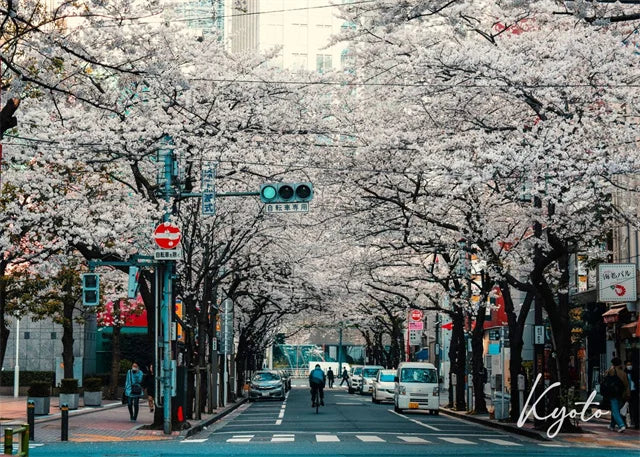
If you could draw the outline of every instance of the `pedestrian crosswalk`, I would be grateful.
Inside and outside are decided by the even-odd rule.
[[[412,444],[443,444],[469,446],[491,444],[497,446],[514,447],[523,445],[516,440],[504,435],[485,435],[465,436],[438,436],[433,434],[418,436],[414,434],[388,434],[360,433],[356,434],[350,433],[304,433],[300,434],[292,433],[283,433],[273,434],[269,433],[253,434],[237,434],[221,433],[211,435],[206,441],[212,440],[217,442],[238,443],[262,443],[269,442],[278,443],[305,442],[328,443],[352,442],[369,443]],[[206,440],[185,440],[182,442],[201,442]]]

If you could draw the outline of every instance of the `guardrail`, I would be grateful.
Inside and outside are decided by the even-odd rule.
[[[17,429],[7,428],[4,431],[4,455],[13,455],[13,439],[14,433],[21,434],[20,441],[20,445],[18,451],[19,452],[15,455],[28,457],[29,453],[29,432],[30,428],[28,424],[23,424],[23,426]]]

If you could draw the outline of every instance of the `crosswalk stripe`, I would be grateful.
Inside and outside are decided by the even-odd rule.
[[[233,435],[232,438],[227,439],[227,442],[248,442],[255,436],[253,435]]]
[[[440,437],[439,439],[446,441],[453,444],[474,444],[473,442],[459,438],[447,437]]]
[[[422,438],[413,436],[398,436],[399,439],[406,442],[411,443],[424,443],[422,444],[430,443],[430,441],[428,441]]]
[[[516,443],[500,439],[493,439],[481,438],[482,441],[484,441],[503,446],[521,446],[521,444]]]
[[[181,443],[201,443],[207,441],[207,439],[184,439],[186,440],[182,440]]]
[[[271,442],[293,442],[295,441],[295,437],[291,436],[292,437],[278,437],[274,436],[273,438],[272,436]]]
[[[338,442],[341,440],[335,435],[316,435],[316,441],[319,442]]]
[[[355,435],[357,436],[355,437],[364,442],[385,442],[385,440],[377,436],[373,435]]]

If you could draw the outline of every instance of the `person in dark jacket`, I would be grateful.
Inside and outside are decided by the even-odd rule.
[[[331,368],[329,368],[327,374],[327,378],[329,386],[329,388],[333,388],[335,377],[334,373]]]
[[[638,429],[640,428],[639,418],[640,408],[639,394],[640,388],[640,370],[638,366],[634,367],[631,361],[627,360],[625,363],[625,369],[629,384],[630,396],[629,400],[630,424],[633,428]]]
[[[139,400],[143,395],[143,391],[142,384],[144,376],[143,372],[139,368],[139,364],[133,361],[132,368],[126,373],[125,394],[127,397],[127,403],[131,421],[136,421],[139,410]]]
[[[324,407],[324,394],[323,390],[326,383],[326,377],[319,364],[316,364],[315,369],[310,372],[309,379],[309,384],[311,388],[312,402],[312,407],[315,407],[318,396],[319,396],[320,404]]]
[[[623,368],[621,359],[617,357],[612,359],[612,365],[605,374],[605,377],[611,376],[616,377],[620,380],[621,388],[618,394],[609,397],[611,410],[611,421],[609,427],[610,430],[614,430],[618,427],[618,432],[623,432],[626,428],[623,418],[621,417],[620,410],[624,401],[628,400],[630,396],[628,378]]]
[[[347,387],[349,384],[349,376],[348,372],[346,368],[344,368],[342,374],[342,380],[340,386],[342,386],[346,381],[347,383]]]

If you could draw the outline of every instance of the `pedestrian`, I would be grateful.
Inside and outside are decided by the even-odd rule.
[[[627,360],[625,363],[625,371],[626,371],[629,384],[630,395],[629,402],[630,424],[633,428],[638,429],[640,428],[639,418],[640,408],[639,394],[640,386],[640,367],[634,366],[631,361]]]
[[[125,390],[125,394],[127,397],[127,403],[131,421],[136,421],[139,410],[139,400],[143,395],[143,389],[142,384],[144,375],[140,369],[138,363],[134,361],[130,370],[128,370],[126,377]]]
[[[332,370],[330,366],[327,373],[328,385],[329,383],[329,388],[333,388],[333,386],[335,378],[334,372]]]
[[[605,399],[610,402],[611,414],[611,421],[608,429],[615,430],[618,426],[618,432],[623,432],[626,428],[620,413],[620,409],[624,401],[628,400],[630,396],[628,378],[625,372],[620,358],[614,357],[612,360],[612,366],[606,371],[605,376],[601,385],[601,393]]]
[[[315,407],[319,396],[320,405],[324,406],[324,389],[326,381],[326,377],[319,364],[316,364],[314,370],[312,370],[309,376],[309,384],[311,389],[312,407]]]
[[[154,396],[155,398],[155,378],[153,370],[153,366],[152,363],[149,367],[148,373],[144,376],[143,385],[146,391],[149,409],[151,413],[154,411],[155,401]]]
[[[348,372],[346,368],[344,368],[342,374],[342,380],[340,386],[342,386],[346,381],[348,387],[349,385],[349,376]]]

